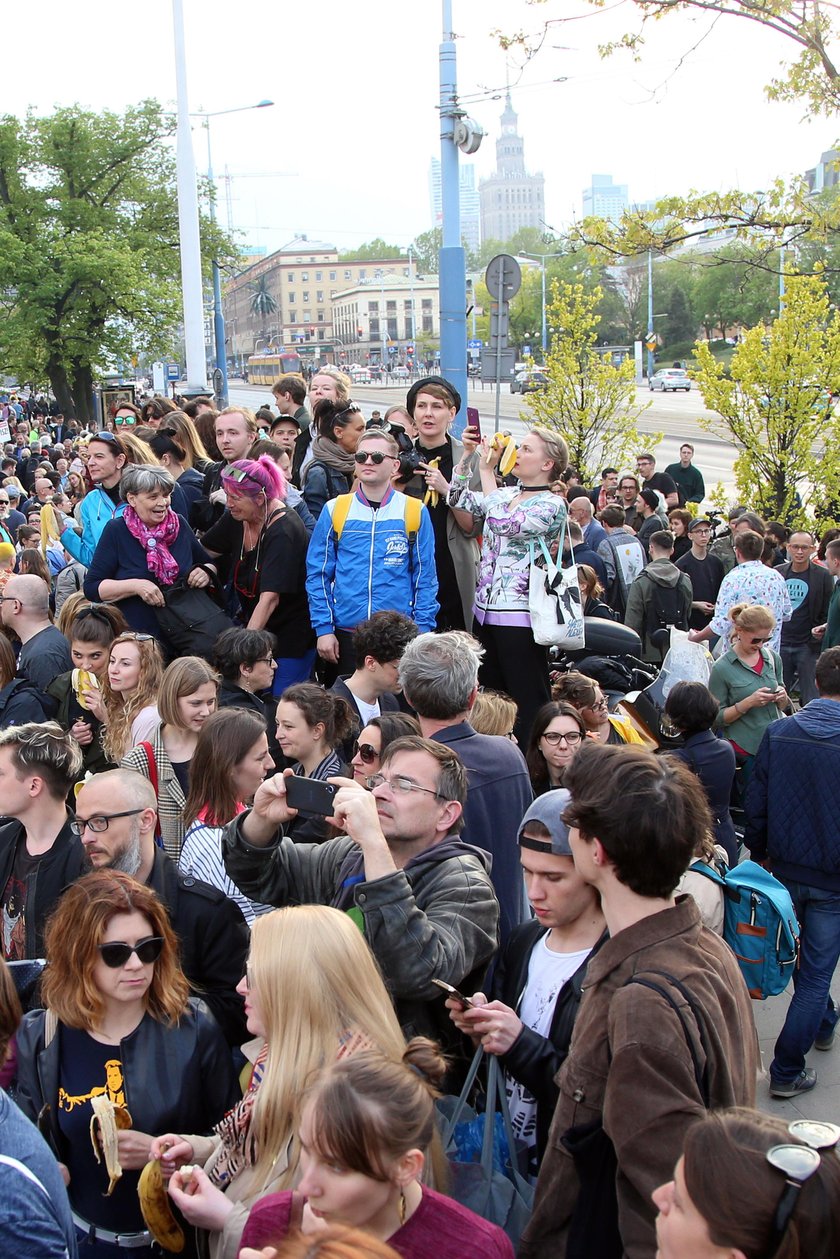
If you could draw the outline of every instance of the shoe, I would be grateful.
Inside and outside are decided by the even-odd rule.
[[[817,1074],[814,1068],[806,1068],[791,1082],[786,1084],[770,1082],[770,1096],[776,1098],[789,1099],[814,1088],[817,1082]]]
[[[819,1051],[826,1052],[832,1049],[835,1043],[836,1029],[836,1025],[829,1033],[821,1037],[817,1037],[814,1043],[814,1048]]]

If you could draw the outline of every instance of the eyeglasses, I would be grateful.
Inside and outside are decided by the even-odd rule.
[[[780,1246],[793,1214],[803,1185],[819,1168],[821,1161],[819,1150],[834,1148],[840,1140],[840,1128],[835,1124],[805,1119],[794,1121],[788,1125],[788,1132],[805,1144],[781,1144],[770,1148],[765,1155],[767,1162],[785,1175],[785,1184],[776,1209],[773,1225],[774,1232],[772,1241],[767,1253],[775,1254]]]
[[[9,505],[10,501],[7,497],[6,499],[0,499],[0,506]]]
[[[394,459],[394,456],[377,451],[370,452],[366,451],[357,451],[354,456],[356,464],[363,465],[369,461],[375,465],[379,466],[387,459]]]
[[[385,785],[395,794],[407,795],[416,791],[432,795],[436,798],[443,799],[438,791],[421,786],[409,778],[401,775],[396,775],[390,778],[380,773],[367,778],[367,786],[371,791],[381,785]]]
[[[121,454],[122,452],[119,441],[113,433],[106,431],[100,431],[88,440],[107,443],[113,445]]]
[[[599,700],[597,700],[590,705],[584,705],[592,711],[602,711],[607,709],[608,705],[606,698],[602,696]]]
[[[263,663],[276,668],[277,666],[273,656],[269,655],[268,656],[259,658],[254,664]]]
[[[107,815],[96,815],[88,819],[76,818],[70,825],[71,832],[80,837],[87,828],[93,833],[101,833],[108,830],[110,820],[136,815],[144,811],[141,809],[128,810]]]
[[[132,426],[136,424],[136,417],[132,415],[126,416],[116,416],[114,420],[115,425],[119,426],[123,425]]]
[[[371,764],[379,757],[380,753],[370,744],[360,744],[357,740],[353,746],[353,757],[357,756],[366,764]]]
[[[147,937],[132,946],[122,942],[114,942],[97,945],[104,965],[112,969],[117,969],[124,966],[134,953],[142,964],[147,965],[156,962],[160,956],[165,942],[164,937]]]
[[[570,748],[576,746],[581,742],[582,736],[579,730],[568,733],[556,732],[545,732],[541,737],[548,743],[553,746],[557,745],[562,741],[566,743]]]

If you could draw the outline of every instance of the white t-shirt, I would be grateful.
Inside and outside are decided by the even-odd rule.
[[[372,719],[381,715],[380,705],[378,700],[371,704],[363,700],[354,694],[354,700],[360,715],[362,728],[369,724]]]
[[[557,998],[565,983],[574,975],[590,954],[591,948],[570,953],[556,952],[548,948],[549,933],[537,940],[531,952],[525,989],[517,1011],[523,1024],[544,1038],[548,1038]],[[526,1088],[506,1072],[505,1082],[514,1135],[532,1149],[536,1147],[536,1100]]]

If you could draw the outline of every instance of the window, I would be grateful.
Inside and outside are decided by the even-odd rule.
[[[378,316],[370,318],[370,334],[372,340],[378,338],[380,333]]]
[[[312,317],[310,310],[304,310],[302,315],[303,323],[309,323]]]
[[[425,297],[422,301],[422,308],[424,312],[432,310],[432,300]]]
[[[318,290],[316,294],[316,299],[318,303],[323,303],[324,299],[324,290]]]
[[[322,272],[320,271],[316,271],[315,274],[315,278],[316,282],[320,282],[322,279]]]
[[[296,311],[292,310],[289,315],[289,320],[292,324],[297,322],[297,315]]]
[[[323,342],[325,339],[325,330],[319,328],[317,335],[317,340]]]
[[[288,300],[290,303],[295,301],[295,295],[293,292],[289,292],[288,295]]]
[[[310,294],[308,291],[304,291],[302,295],[302,301],[307,304],[310,300]]]
[[[308,282],[309,278],[309,273],[307,272],[303,272],[301,276],[301,280],[304,282]]]
[[[317,311],[317,322],[321,323],[325,322],[325,315],[323,311]]]
[[[289,283],[292,284],[295,282],[295,276],[293,272],[290,272],[287,277]]]
[[[351,279],[352,275],[352,274],[350,269],[345,269],[344,272],[344,278],[347,280]]]
[[[359,279],[361,280],[366,278],[366,269],[362,267],[359,271]]]
[[[330,281],[336,281],[337,277],[337,275],[336,271],[330,271],[329,273],[329,277]]]
[[[386,303],[386,309],[389,315],[396,312],[397,306],[396,301],[388,300]]]
[[[371,315],[375,314],[378,318],[379,306],[378,301],[370,301],[368,308]]]
[[[388,336],[389,340],[394,340],[398,339],[398,328],[397,319],[395,318],[388,318],[387,325],[388,323]]]
[[[424,314],[422,320],[422,329],[424,333],[431,333],[433,330],[433,321],[431,316]]]

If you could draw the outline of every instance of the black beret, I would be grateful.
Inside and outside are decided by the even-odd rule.
[[[430,385],[435,385],[444,389],[450,396],[457,412],[461,409],[462,400],[460,394],[450,382],[440,376],[428,376],[415,382],[408,391],[406,399],[406,408],[409,414],[413,419],[416,400],[420,392]]]

